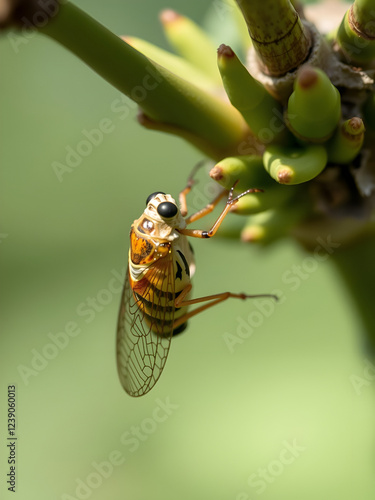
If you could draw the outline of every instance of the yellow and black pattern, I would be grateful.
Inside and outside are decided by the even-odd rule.
[[[172,254],[170,253],[165,257],[158,259],[156,263],[146,268],[139,280],[133,280],[128,269],[123,294],[119,316],[117,336],[117,364],[120,381],[126,392],[132,396],[140,396],[146,394],[155,384],[159,378],[164,367],[169,350],[175,316],[175,303],[174,268]]]

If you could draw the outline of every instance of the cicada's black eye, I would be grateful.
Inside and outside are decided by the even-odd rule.
[[[152,199],[159,194],[161,194],[165,195],[165,193],[160,191],[156,191],[158,192],[154,192],[147,197],[146,202],[146,206],[147,206],[151,199]]]
[[[174,217],[177,213],[178,211],[177,207],[174,203],[168,202],[163,202],[158,205],[157,210],[158,214],[162,217],[167,219],[170,218]]]

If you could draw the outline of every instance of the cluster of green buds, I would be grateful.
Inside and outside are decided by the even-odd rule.
[[[328,33],[321,33],[318,26],[306,18],[311,10],[304,12],[297,0],[223,0],[214,4],[216,18],[222,44],[216,44],[204,30],[188,18],[168,9],[161,14],[161,22],[166,36],[174,50],[173,54],[135,37],[118,38],[70,3],[62,2],[47,22],[37,28],[72,51],[117,88],[140,104],[139,122],[146,128],[182,136],[216,163],[209,175],[222,186],[229,189],[236,183],[237,192],[260,187],[264,192],[250,194],[240,199],[232,211],[245,217],[240,235],[244,241],[267,243],[289,234],[293,235],[307,247],[312,245],[317,235],[328,234],[339,235],[341,241],[348,241],[373,227],[372,199],[375,182],[374,143],[375,117],[374,84],[375,50],[375,0],[356,0],[342,16],[342,22]],[[32,19],[31,1],[18,0],[16,21],[20,24],[23,8]],[[233,34],[227,36],[222,28],[230,18]]]
[[[340,233],[340,240],[355,237],[360,229],[371,225],[371,166],[372,162],[371,133],[374,107],[372,69],[374,58],[375,9],[370,8],[371,1],[357,1],[347,12],[337,30],[326,35],[320,33],[316,26],[306,20],[300,6],[295,7],[287,0],[242,1],[226,2],[228,14],[233,15],[247,57],[244,64],[230,45],[220,44],[215,58],[213,44],[206,34],[190,20],[171,11],[165,11],[161,18],[167,38],[180,57],[172,55],[138,39],[126,39],[129,43],[154,61],[179,74],[209,94],[221,97],[223,110],[227,97],[233,108],[224,112],[228,117],[237,114],[239,137],[225,147],[231,154],[223,158],[222,148],[201,148],[217,162],[210,172],[212,178],[228,190],[237,181],[237,192],[256,187],[264,191],[244,196],[232,210],[237,214],[247,216],[240,234],[244,241],[267,243],[292,232],[308,246],[319,232]],[[352,220],[359,215],[361,220],[356,225]],[[365,126],[368,131],[364,150]]]

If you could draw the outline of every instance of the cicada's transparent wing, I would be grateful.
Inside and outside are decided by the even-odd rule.
[[[140,281],[132,281],[128,269],[123,292],[118,322],[117,337],[117,366],[120,380],[123,387],[128,394],[135,397],[144,395],[152,389],[162,373],[168,354],[173,330],[174,312],[174,286],[173,263],[170,255],[159,259],[152,265]]]

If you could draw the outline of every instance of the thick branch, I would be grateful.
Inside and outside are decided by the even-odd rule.
[[[310,49],[311,42],[309,33],[302,23],[297,13],[289,0],[236,0],[245,18],[254,47],[263,66],[263,71],[267,74],[274,76],[280,76],[296,68],[306,60]]]

